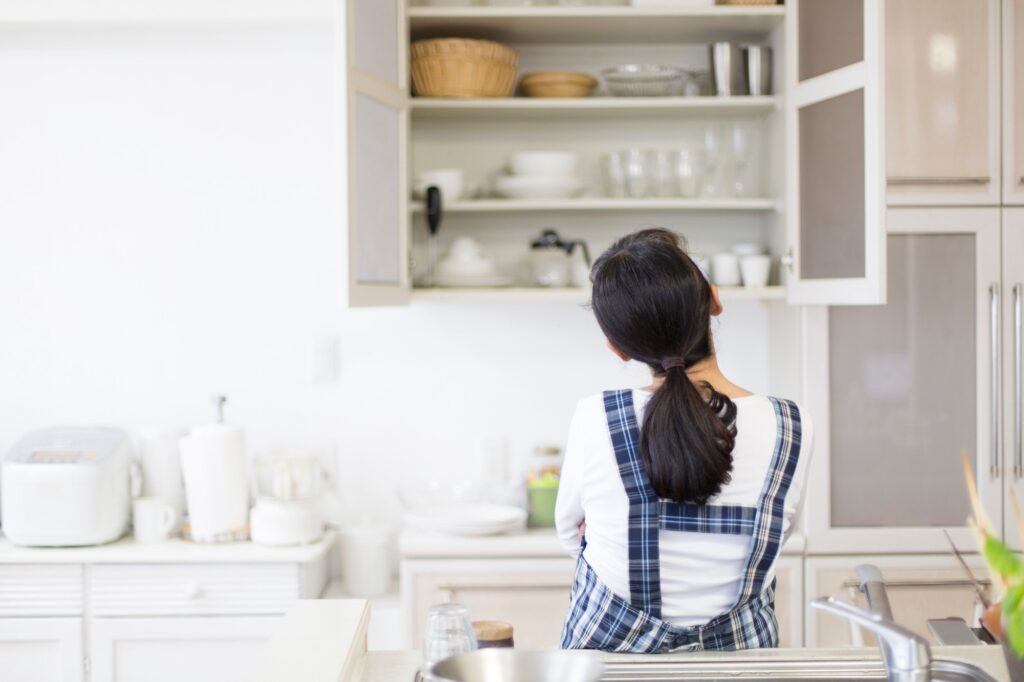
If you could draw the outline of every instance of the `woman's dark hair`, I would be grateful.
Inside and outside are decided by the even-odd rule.
[[[710,325],[712,300],[710,284],[685,251],[677,234],[664,229],[645,229],[618,240],[596,260],[591,271],[593,312],[605,336],[621,352],[651,367],[655,374],[665,378],[646,406],[640,434],[640,455],[658,497],[703,505],[730,481],[734,443],[736,407],[732,401],[705,382],[695,386],[685,369],[713,354]]]

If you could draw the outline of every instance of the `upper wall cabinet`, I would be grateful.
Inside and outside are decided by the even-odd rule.
[[[407,46],[404,0],[353,0],[347,3],[346,38],[339,42],[345,46],[347,113],[348,303],[354,306],[403,304],[409,297],[408,239],[407,140],[408,135]]]
[[[880,0],[801,0],[787,3],[788,64],[787,131],[787,219],[792,249],[788,301],[803,304],[873,304],[885,301],[884,179],[885,175],[883,108],[883,19]]]
[[[1003,7],[1003,134],[1004,138],[1003,169],[1003,204],[1024,205],[1024,81],[1024,6],[1024,0],[1004,0]]]
[[[888,197],[889,205],[997,205],[1000,200],[1000,0],[969,2],[961,0],[900,0],[886,3],[886,100]]]

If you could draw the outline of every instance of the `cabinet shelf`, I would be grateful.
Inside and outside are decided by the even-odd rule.
[[[413,288],[411,297],[416,301],[493,302],[568,302],[582,304],[589,302],[589,291],[581,288],[547,288],[512,287],[508,288]],[[718,291],[725,302],[742,300],[755,301],[785,300],[785,286],[770,286],[762,288],[722,287]]]
[[[412,98],[409,105],[415,119],[517,119],[529,117],[545,118],[630,118],[651,117],[668,114],[698,117],[724,115],[755,115],[771,112],[779,108],[782,99],[772,96],[750,96],[728,97],[703,96],[699,97],[658,97],[636,98],[632,97],[546,98],[447,99],[443,98]]]
[[[444,211],[450,213],[489,213],[543,211],[564,211],[568,212],[609,211],[736,211],[765,212],[779,210],[779,201],[767,198],[731,199],[676,199],[670,198],[654,199],[584,198],[572,199],[530,200],[498,199],[486,199],[451,202],[444,205]],[[411,206],[415,213],[423,212],[423,204],[417,202]]]
[[[582,7],[413,7],[408,10],[410,33],[413,39],[461,35],[517,43],[660,43],[710,42],[720,40],[758,40],[781,24],[785,15],[785,6],[718,6],[691,8]]]

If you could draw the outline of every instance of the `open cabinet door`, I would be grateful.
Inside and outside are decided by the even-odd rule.
[[[795,304],[876,304],[885,302],[885,177],[883,83],[884,16],[880,0],[790,0],[787,4],[786,40],[787,44],[787,229],[791,252],[789,261],[788,300]]]
[[[408,129],[407,43],[404,0],[342,0],[344,6],[347,114],[347,214],[348,220],[347,297],[349,306],[401,305],[409,301],[408,232],[409,209],[406,166]]]

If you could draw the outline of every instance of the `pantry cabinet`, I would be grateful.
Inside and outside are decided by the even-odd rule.
[[[879,0],[827,3],[794,0],[784,5],[710,8],[605,6],[540,7],[408,6],[401,0],[352,0],[339,59],[345,62],[348,248],[347,299],[351,305],[400,305],[416,299],[531,300],[587,300],[583,288],[552,290],[530,285],[529,244],[545,228],[554,227],[568,239],[584,239],[595,255],[623,233],[644,225],[662,225],[687,235],[692,254],[708,256],[742,242],[760,244],[776,259],[770,286],[747,290],[725,287],[722,296],[826,304],[878,303],[884,299],[884,123],[882,119],[882,12]],[[602,92],[591,98],[556,100],[521,97],[460,100],[410,96],[408,60],[410,40],[451,36],[500,40],[520,53],[519,74],[546,69],[569,69],[595,74],[620,63],[667,63],[699,71],[708,70],[708,43],[723,40],[769,46],[775,51],[772,95],[714,97],[705,83],[701,96],[617,98]],[[743,183],[697,196],[613,196],[602,179],[602,159],[622,149],[705,149],[709,132],[724,148],[737,126],[744,129],[751,151],[716,154],[708,177],[725,169],[744,175]],[[575,152],[579,157],[584,196],[552,199],[493,199],[492,185],[512,153],[536,149]],[[495,259],[504,289],[456,287],[439,291],[431,274],[435,264],[457,238],[473,238]],[[468,191],[464,197],[442,199],[440,228],[432,237],[421,200],[410,201],[410,190],[418,173],[439,168],[461,169]]]
[[[866,599],[860,591],[855,569],[860,564],[873,564],[879,567],[885,579],[894,621],[931,640],[927,620],[951,617],[961,618],[968,624],[975,624],[980,614],[974,587],[951,555],[939,556],[902,557],[898,556],[857,556],[810,558],[806,561],[808,597],[829,596],[867,608]],[[854,646],[874,646],[876,641],[870,633],[835,616],[818,611],[807,606],[807,646],[819,648]],[[966,561],[978,576],[985,576],[984,561],[976,556],[967,556]],[[990,584],[982,578],[983,589],[990,591]]]
[[[999,205],[1001,189],[1000,116],[1000,32],[1001,0],[966,2],[959,0],[904,0],[886,3],[886,102],[888,199],[890,205]]]
[[[805,316],[805,401],[815,423],[815,453],[811,468],[806,519],[809,553],[887,552],[947,552],[946,528],[962,549],[972,551],[976,543],[964,523],[970,511],[960,454],[967,452],[982,501],[999,532],[1001,528],[1004,483],[1011,470],[1000,433],[1000,406],[1002,402],[1001,307],[1005,288],[1000,271],[1000,210],[994,208],[890,209],[888,210],[888,303],[883,306],[806,309]]]
[[[1003,118],[1003,204],[1024,205],[1024,82],[1024,0],[1003,0],[1002,32]]]

